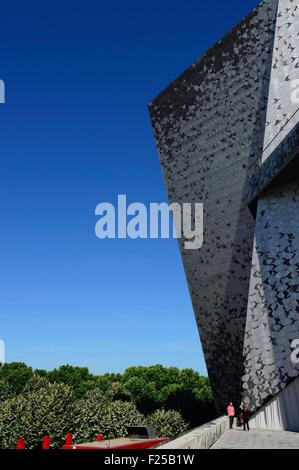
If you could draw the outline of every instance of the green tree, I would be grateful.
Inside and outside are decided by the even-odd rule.
[[[26,394],[33,392],[35,392],[42,388],[49,386],[50,383],[45,376],[41,376],[35,372],[34,372],[30,379],[28,380],[23,389],[23,393]]]
[[[149,366],[150,367],[141,366],[131,367],[126,369],[123,376],[123,381],[124,383],[131,379],[136,377],[146,382],[150,382],[154,383],[157,390],[159,390],[165,386],[169,384],[176,383],[180,383],[180,372],[178,368],[174,367],[167,368],[162,366],[158,364],[159,365]]]
[[[45,433],[51,435],[51,447],[60,447],[64,440],[65,434],[70,431],[73,421],[73,415],[74,395],[72,389],[68,386],[64,384],[49,384],[44,387],[39,388],[35,391],[31,391],[7,400],[0,404],[0,448],[15,448],[18,437],[24,437],[27,443],[30,448],[41,448],[42,438]]]
[[[12,390],[14,394],[19,394],[23,389],[26,384],[33,374],[33,370],[24,363],[20,362],[15,362],[11,363],[6,363],[0,367],[0,379],[6,380]]]
[[[47,376],[48,380],[52,383],[63,383],[72,387],[77,397],[81,397],[85,395],[87,391],[95,387],[95,378],[89,371],[87,367],[76,367],[68,365],[64,365],[55,370],[48,372]]]
[[[102,420],[105,413],[110,402],[111,397],[98,388],[96,388],[87,392],[85,397],[78,400],[74,403],[73,424],[73,429],[75,434],[74,438],[81,442],[87,441],[95,439],[96,435],[102,432],[101,427]]]
[[[21,395],[18,395],[14,397],[4,401],[0,403],[0,448],[3,449],[9,448],[12,449],[16,448],[17,440],[19,437],[23,437],[26,431],[26,425],[28,422],[26,419],[26,409],[27,401],[25,397]]]
[[[121,400],[111,401],[110,392],[106,395],[99,389],[93,389],[87,393],[83,399],[77,400],[74,407],[74,423],[73,427],[76,431],[76,438],[78,442],[94,440],[97,434],[101,433],[110,438],[118,437],[122,437],[126,435],[126,426],[132,424],[141,424],[143,421],[143,417],[138,411],[133,403],[120,401]]]
[[[170,410],[158,409],[154,413],[147,417],[147,423],[155,429],[157,437],[168,437],[172,439],[176,438],[181,434],[187,431],[188,427],[181,415],[178,411]]]
[[[124,437],[127,433],[127,426],[132,425],[143,425],[145,420],[143,415],[139,412],[134,404],[130,402],[115,401],[109,404],[104,415],[101,423],[102,433],[106,436],[110,438]]]
[[[155,382],[151,381],[147,381],[141,377],[133,376],[127,380],[124,384],[124,388],[132,397],[132,399],[141,413],[148,414],[155,410],[158,406],[157,397],[157,392]]]
[[[121,384],[122,382],[122,376],[121,374],[109,373],[105,373],[105,374],[95,377],[95,388],[100,388],[104,393],[113,388],[114,384]]]
[[[110,397],[111,401],[118,401],[116,400],[125,401],[133,401],[133,397],[130,391],[124,387],[124,385],[120,382],[113,382],[111,385],[110,389],[106,392],[106,395]]]
[[[189,423],[190,427],[195,427],[214,418],[216,416],[210,384],[208,378],[191,369],[166,368],[159,364],[150,367],[138,366],[129,368],[122,374],[108,373],[98,376],[89,373],[88,368],[76,367],[65,365],[51,371],[39,370],[34,371],[23,363],[13,363],[0,366],[0,446],[15,445],[17,437],[24,435],[31,446],[40,446],[43,432],[50,432],[53,446],[60,445],[65,433],[71,431],[78,434],[80,441],[92,439],[100,432],[113,436],[124,435],[126,426],[130,424],[139,424],[144,416],[157,416],[163,424],[170,417],[177,416],[169,413],[178,412],[185,423]],[[171,437],[176,433],[170,430]]]
[[[8,399],[13,397],[14,394],[12,389],[8,382],[4,379],[0,379],[0,402],[2,402]]]

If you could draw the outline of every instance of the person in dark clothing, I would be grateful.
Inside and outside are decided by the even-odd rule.
[[[243,405],[241,404],[239,408],[239,410],[237,414],[237,426],[240,427],[243,425]]]
[[[249,423],[250,409],[248,404],[244,404],[242,411],[243,423],[243,430],[246,431],[246,427],[248,432],[249,430]]]

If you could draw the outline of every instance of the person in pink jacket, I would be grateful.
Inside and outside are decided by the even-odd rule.
[[[227,414],[229,418],[230,428],[231,430],[233,427],[234,418],[235,414],[235,410],[232,402],[231,401],[227,408]]]

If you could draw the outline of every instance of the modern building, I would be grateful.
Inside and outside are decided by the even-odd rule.
[[[236,406],[243,400],[249,401],[259,426],[280,429],[299,430],[299,122],[299,0],[265,0],[202,57],[165,89],[149,106],[153,128],[170,202],[202,202],[204,206],[204,244],[199,250],[186,250],[181,242],[180,249],[218,412],[223,415],[228,401],[233,400]]]

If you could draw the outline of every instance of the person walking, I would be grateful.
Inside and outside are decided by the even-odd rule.
[[[243,405],[241,402],[237,415],[237,426],[240,427],[243,425]]]
[[[242,411],[243,419],[243,430],[246,431],[246,427],[248,432],[249,430],[249,421],[250,409],[248,404],[244,404]]]
[[[235,412],[235,410],[232,402],[231,401],[227,408],[227,414],[229,418],[229,422],[230,428],[231,430],[233,427]]]

